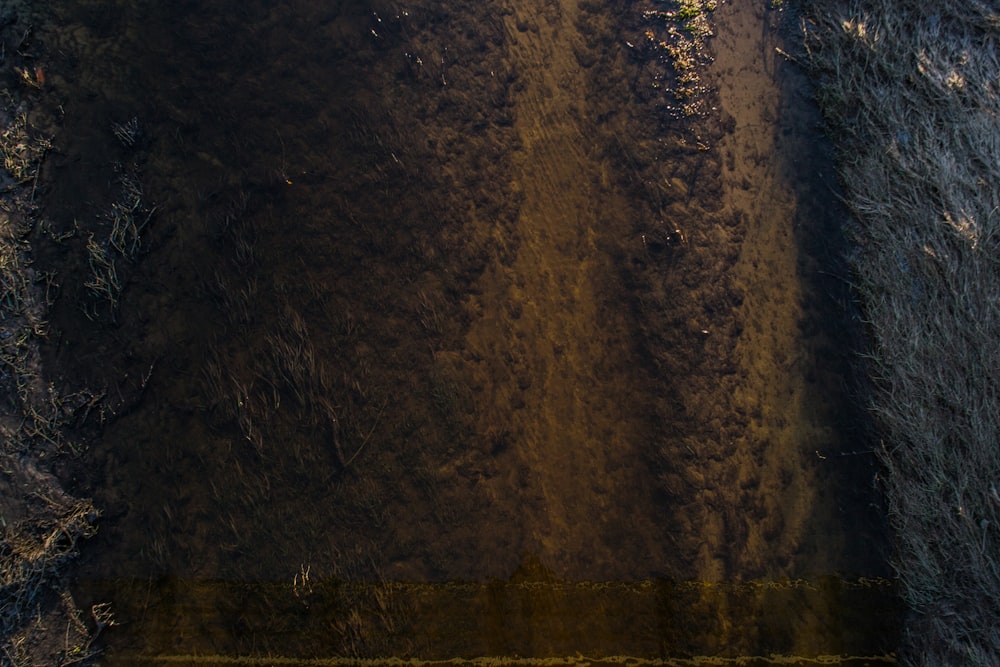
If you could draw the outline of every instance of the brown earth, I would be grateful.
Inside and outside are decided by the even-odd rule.
[[[239,14],[197,4],[143,11],[124,3],[113,12],[86,1],[64,11],[62,29],[48,33],[65,73],[50,75],[51,95],[67,108],[46,194],[50,236],[41,264],[65,275],[47,362],[65,371],[66,381],[101,389],[109,404],[87,427],[96,436],[86,488],[108,513],[81,566],[89,598],[124,596],[129,585],[165,601],[147,645],[170,644],[170,587],[178,580],[293,581],[308,569],[314,580],[448,581],[529,578],[606,581],[681,580],[716,582],[881,571],[860,536],[874,535],[866,491],[871,472],[864,455],[845,457],[859,428],[844,389],[848,351],[832,334],[847,318],[837,288],[816,273],[836,222],[815,148],[802,92],[788,94],[768,12],[751,4],[725,5],[716,12],[715,63],[702,74],[719,92],[705,95],[710,114],[678,121],[665,114],[669,68],[659,52],[638,54],[629,30],[663,29],[632,10],[571,1],[461,7],[344,5],[326,9],[304,0],[283,7],[246,3]],[[117,308],[96,300],[84,287],[87,236],[108,237],[107,209],[123,188],[124,175],[141,180],[152,219],[136,259],[118,262],[125,284]],[[754,651],[757,637],[730,624],[707,593],[692,616],[709,620],[712,650]],[[134,115],[142,120],[143,138],[132,146],[117,142],[111,128]],[[823,614],[807,616],[784,648],[806,651]]]

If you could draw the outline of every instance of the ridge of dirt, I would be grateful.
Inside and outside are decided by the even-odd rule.
[[[467,335],[468,355],[483,359],[471,371],[487,400],[480,406],[489,421],[509,424],[511,440],[518,444],[502,457],[517,459],[517,463],[500,462],[500,468],[527,471],[523,484],[531,501],[523,515],[526,546],[560,576],[585,577],[601,572],[612,578],[637,576],[654,563],[670,562],[657,526],[658,510],[648,476],[643,471],[641,447],[648,428],[648,376],[634,361],[634,343],[629,332],[627,301],[607,276],[616,274],[609,240],[632,231],[627,208],[601,182],[608,167],[595,144],[584,61],[587,47],[576,26],[580,9],[573,0],[539,6],[515,2],[505,19],[512,67],[521,74],[513,100],[514,126],[520,137],[520,147],[512,159],[512,180],[523,198],[514,227],[519,242],[515,258],[508,264],[494,264],[483,274],[481,295],[474,306],[481,313]],[[506,479],[489,490],[498,503],[514,492]],[[632,499],[626,507],[620,503],[624,493]]]

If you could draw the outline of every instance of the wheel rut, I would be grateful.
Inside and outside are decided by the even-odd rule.
[[[665,562],[655,546],[659,536],[649,474],[636,446],[646,437],[641,372],[637,365],[630,333],[633,326],[612,281],[616,271],[604,241],[629,224],[615,198],[598,191],[603,166],[592,141],[597,128],[588,116],[586,71],[573,55],[579,39],[574,1],[540,7],[518,2],[506,19],[512,65],[521,76],[513,111],[521,145],[515,156],[513,180],[524,199],[516,225],[518,252],[509,264],[494,263],[485,273],[477,306],[483,314],[468,334],[468,348],[479,363],[476,385],[488,386],[489,404],[479,406],[491,422],[509,424],[512,443],[504,468],[518,471],[519,491],[509,488],[514,480],[500,478],[491,492],[498,500],[512,491],[524,494],[523,547],[559,576],[583,578],[649,576],[649,563]]]

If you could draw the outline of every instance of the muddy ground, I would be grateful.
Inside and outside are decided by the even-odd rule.
[[[104,397],[80,429],[94,442],[84,461],[63,471],[106,512],[79,564],[80,599],[121,598],[121,647],[157,653],[236,650],[239,624],[212,614],[213,582],[361,582],[393,591],[391,582],[694,582],[739,591],[743,581],[778,582],[884,574],[881,527],[870,489],[875,469],[849,363],[858,334],[838,257],[842,246],[832,169],[805,82],[776,52],[780,15],[762,2],[723,4],[710,17],[716,33],[698,53],[699,89],[681,90],[674,46],[684,26],[651,13],[653,4],[518,1],[458,7],[355,2],[326,7],[297,1],[220,6],[80,2],[55,6],[44,96],[59,113],[53,132],[58,149],[44,165],[44,220],[34,239],[39,266],[60,277],[44,359],[60,383]],[[820,595],[781,633],[760,630],[761,609],[741,615],[728,593],[696,595],[690,625],[642,651],[744,655],[767,649],[790,654],[846,651],[848,630],[823,630],[825,614],[840,614],[837,595]],[[416,602],[383,613],[365,630],[334,620],[327,650],[380,654],[408,644],[379,643],[376,636]],[[198,608],[222,628],[205,640],[164,622],[193,591]],[[551,618],[572,598],[555,596]],[[623,635],[607,631],[609,655]],[[557,650],[539,640],[538,656]]]

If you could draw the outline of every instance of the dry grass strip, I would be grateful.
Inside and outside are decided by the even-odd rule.
[[[1000,56],[1000,4],[975,0],[811,0],[804,25],[809,59],[820,80],[820,99],[840,150],[840,167],[848,204],[855,217],[853,266],[870,336],[870,367],[876,382],[872,403],[883,434],[884,481],[896,543],[895,565],[911,612],[902,654],[904,663],[918,665],[1000,665],[1000,425]]]

